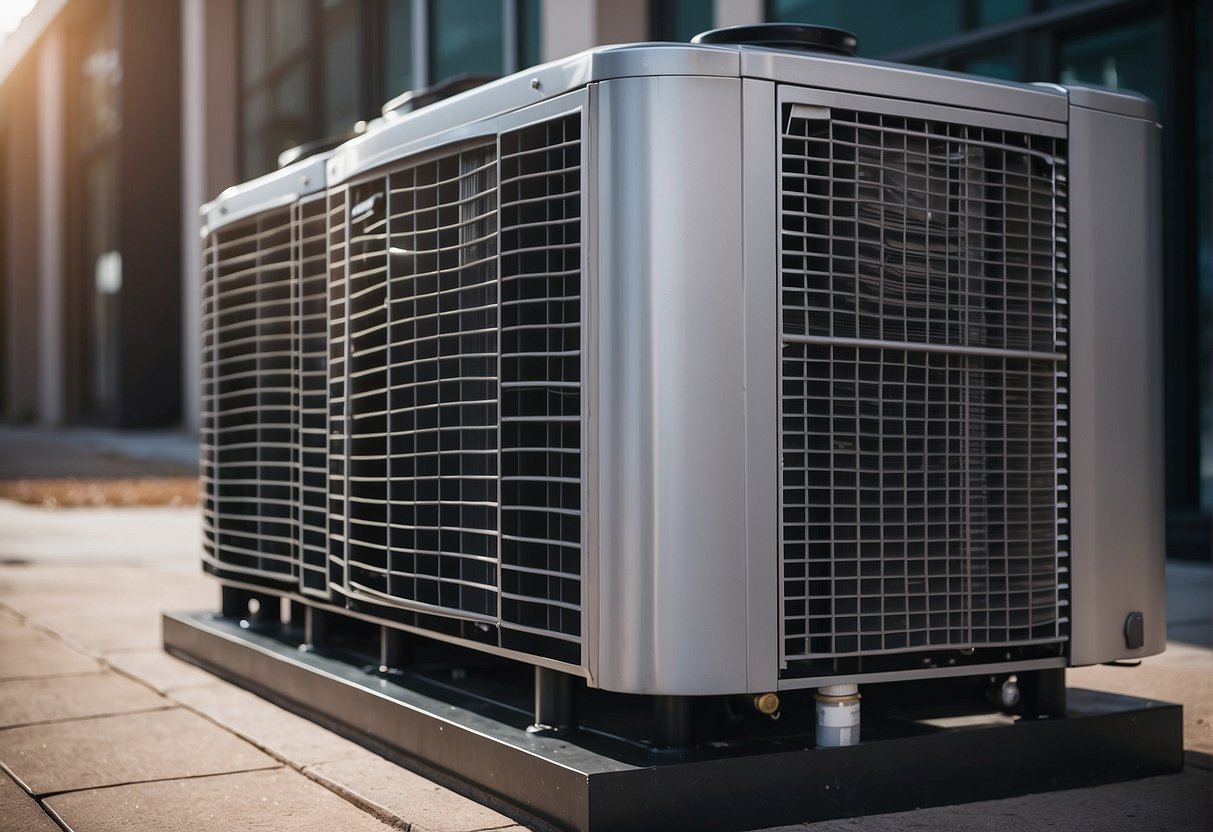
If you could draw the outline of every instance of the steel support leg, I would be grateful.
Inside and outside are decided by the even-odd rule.
[[[694,745],[693,706],[693,698],[682,696],[656,696],[654,710],[654,728],[653,741],[656,748],[663,749],[675,749],[688,748]]]
[[[1067,702],[1064,667],[1017,673],[1023,701],[1025,716],[1031,718],[1061,718],[1066,716]]]
[[[381,628],[380,651],[380,663],[381,667],[399,670],[408,667],[411,662],[411,646],[409,633],[391,627],[385,626]]]
[[[531,730],[536,731],[567,729],[575,724],[573,701],[573,679],[567,674],[546,668],[535,667],[534,725]]]
[[[277,596],[224,585],[221,588],[221,617],[246,620],[253,624],[280,624],[282,619],[282,599]],[[256,612],[252,611],[250,602],[256,601]]]

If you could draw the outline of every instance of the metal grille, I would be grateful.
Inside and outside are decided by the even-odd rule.
[[[580,265],[581,157],[580,115],[575,114],[501,135],[501,331],[502,625],[576,640],[581,634],[581,277]]]
[[[389,603],[396,601],[458,613],[463,618],[496,620],[498,587],[497,560],[498,313],[497,284],[497,165],[495,144],[461,148],[431,160],[406,166],[351,189],[349,298],[351,423],[350,430],[349,580],[351,589]]]
[[[328,596],[327,489],[327,419],[328,397],[327,356],[327,229],[325,223],[326,202],[322,194],[295,206],[297,229],[296,239],[298,271],[296,350],[297,372],[299,467],[297,486],[300,547],[301,590]]]
[[[292,238],[291,209],[283,207],[220,230],[213,235],[208,257],[210,261],[205,378],[210,381],[208,394],[210,467],[208,486],[215,565],[253,580],[288,581],[296,579],[297,536],[293,494],[295,460],[294,417]]]
[[[1064,141],[1017,132],[867,113],[789,109],[785,111],[781,158],[781,376],[783,651],[786,660],[1057,642],[1064,639],[1068,528],[1064,496],[1066,306]]]
[[[346,491],[346,288],[347,230],[346,226],[348,194],[344,187],[329,190],[327,199],[328,255],[328,365],[327,369],[328,397],[328,530],[329,578],[331,585],[341,586],[345,579]]]
[[[203,253],[200,331],[201,340],[200,351],[200,421],[199,426],[200,478],[202,509],[203,563],[217,563],[216,478],[216,435],[215,384],[216,341],[215,336],[216,316],[216,235],[212,233],[206,236]]]

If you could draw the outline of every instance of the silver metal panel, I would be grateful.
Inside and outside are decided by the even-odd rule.
[[[325,171],[328,154],[319,154],[263,176],[226,189],[213,201],[202,206],[201,213],[207,228],[212,231],[261,211],[289,204],[301,197],[322,191],[326,185]]]
[[[1070,117],[1071,143],[1076,149],[1071,162],[1071,446],[1070,469],[1073,539],[1072,664],[1082,665],[1155,654],[1165,648],[1163,431],[1160,293],[1159,128],[1151,121],[1128,118],[1075,106]],[[1145,614],[1145,646],[1132,650],[1125,648],[1124,619],[1135,610]]]
[[[745,435],[747,552],[747,603],[749,643],[747,661],[748,692],[772,690],[779,673],[779,626],[780,622],[779,563],[778,443],[777,424],[779,339],[777,326],[779,302],[778,292],[777,153],[776,86],[768,81],[742,80],[743,136],[742,158],[744,239],[745,375],[746,430]]]
[[[396,118],[389,118],[372,125],[366,134],[350,141],[335,153],[328,167],[329,184],[340,182],[395,158],[420,152],[443,142],[474,137],[493,130],[483,120],[540,102],[601,80],[637,76],[738,76],[738,57],[736,49],[675,44],[638,44],[601,47],[521,72]]]
[[[1068,93],[1070,104],[1074,107],[1079,107],[1121,115],[1153,122],[1158,118],[1157,106],[1152,100],[1135,93],[1075,83],[1071,83],[1060,87]]]
[[[743,77],[763,79],[805,87],[856,92],[882,97],[903,99],[975,110],[1007,113],[1022,117],[1064,122],[1068,114],[1066,97],[1058,91],[1043,87],[1000,81],[938,70],[850,58],[743,47],[740,51],[740,72]]]
[[[715,694],[747,690],[746,530],[743,287],[740,81],[733,78],[661,78],[613,80],[600,84],[598,228],[599,354],[600,615],[598,683],[605,689],[660,694]]]

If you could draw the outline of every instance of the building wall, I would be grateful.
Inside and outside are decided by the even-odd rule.
[[[181,202],[181,3],[161,0],[123,0],[121,15],[122,87],[122,128],[119,138],[119,235],[123,276],[119,341],[119,410],[116,420],[118,427],[155,427],[176,424],[181,413],[181,329],[177,324],[181,301],[181,284],[172,277],[179,263],[182,239]]]
[[[37,96],[33,80],[37,67],[28,59],[13,73],[5,90],[3,116],[7,133],[5,167],[4,215],[7,225],[5,236],[5,296],[2,336],[5,340],[5,419],[15,422],[29,422],[38,416],[38,351],[37,322],[39,262],[38,247],[29,243],[37,239],[39,199],[37,159],[38,147]]]

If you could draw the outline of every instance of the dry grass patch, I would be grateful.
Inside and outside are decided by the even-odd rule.
[[[49,509],[75,507],[156,506],[181,506],[196,505],[200,499],[198,477],[173,476],[169,477],[144,477],[113,479],[79,479],[74,477],[51,479],[25,479],[10,481],[0,481],[0,497]]]

